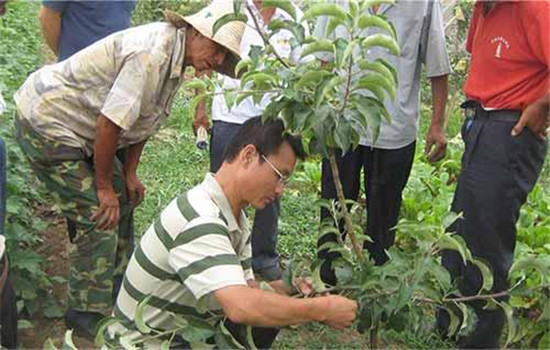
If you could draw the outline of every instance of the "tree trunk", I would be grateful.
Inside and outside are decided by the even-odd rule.
[[[362,247],[357,240],[355,234],[353,230],[353,225],[351,217],[346,204],[346,199],[343,190],[342,184],[339,176],[339,172],[336,160],[335,152],[334,148],[330,150],[329,158],[333,179],[337,194],[338,199],[343,216],[346,231],[350,238],[352,243],[353,249],[361,265],[364,261],[363,251]]]

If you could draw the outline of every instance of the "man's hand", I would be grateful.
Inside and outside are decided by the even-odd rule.
[[[513,128],[511,132],[511,136],[518,136],[526,126],[532,131],[535,136],[544,141],[546,138],[548,133],[548,129],[550,125],[550,113],[548,107],[548,96],[546,96],[528,106],[523,112],[517,124]]]
[[[94,212],[90,219],[93,221],[97,221],[97,228],[101,230],[105,230],[114,228],[118,225],[120,217],[120,210],[119,201],[113,187],[108,188],[98,188],[96,192],[99,204],[99,208]]]
[[[338,295],[331,295],[321,298],[326,298],[326,303],[325,318],[323,323],[333,328],[338,329],[343,329],[350,326],[353,322],[356,317],[357,308],[358,308],[357,302]]]
[[[426,138],[425,154],[430,162],[436,162],[442,159],[446,155],[447,141],[445,134],[443,130],[443,127],[432,123],[428,131]]]
[[[306,277],[304,278],[296,278],[293,283],[293,284],[300,292],[302,294],[305,296],[309,296],[315,292],[315,287],[314,289],[313,281],[311,277]]]
[[[133,208],[137,207],[143,201],[145,193],[145,188],[135,173],[125,175],[125,181],[128,198]]]
[[[210,122],[206,113],[206,105],[203,100],[197,106],[194,118],[192,123],[193,127],[194,134],[197,135],[197,133],[198,129],[202,126],[205,130],[209,131],[210,129]]]

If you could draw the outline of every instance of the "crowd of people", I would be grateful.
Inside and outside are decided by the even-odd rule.
[[[32,73],[14,96],[16,139],[39,179],[45,184],[67,219],[67,230],[71,240],[67,327],[93,338],[97,322],[111,313],[122,320],[108,328],[108,335],[124,335],[135,341],[146,337],[133,325],[140,300],[151,297],[141,316],[150,327],[160,330],[173,329],[179,313],[210,321],[213,314],[224,316],[215,325],[223,336],[210,340],[220,347],[270,347],[281,326],[318,321],[340,330],[351,325],[356,317],[357,302],[335,294],[303,299],[289,297],[294,292],[282,282],[277,240],[281,196],[298,160],[305,157],[300,138],[286,133],[281,119],[262,123],[260,118],[270,101],[268,96],[257,104],[250,97],[231,107],[221,93],[215,95],[209,112],[206,104],[199,104],[192,124],[196,132],[200,127],[210,131],[210,170],[203,182],[172,199],[134,247],[133,211],[145,197],[145,187],[136,175],[144,145],[166,121],[187,67],[194,67],[196,75],[215,74],[221,78],[221,90],[239,86],[239,80],[234,73],[237,62],[248,56],[252,47],[265,45],[252,22],[267,28],[270,21],[288,19],[288,14],[278,8],[262,6],[262,0],[249,0],[248,23],[232,21],[213,33],[214,22],[235,10],[231,0],[215,0],[192,16],[166,11],[166,21],[131,27],[131,16],[135,1],[43,1],[39,17],[44,39],[59,60]],[[464,213],[451,229],[463,238],[474,256],[488,262],[495,277],[492,292],[506,291],[516,240],[516,224],[521,206],[538,179],[547,153],[550,97],[550,3],[546,1],[479,1],[474,5],[466,47],[472,58],[465,86],[462,168],[451,210]],[[419,121],[420,88],[423,70],[432,87],[431,123],[425,136],[425,154],[432,163],[446,157],[445,117],[448,75],[452,73],[447,52],[441,3],[430,0],[405,0],[370,7],[369,14],[385,16],[394,26],[402,55],[393,56],[385,48],[369,48],[368,58],[386,60],[395,67],[399,81],[395,101],[384,101],[392,122],[383,119],[377,139],[366,129],[357,148],[336,159],[346,198],[358,199],[363,175],[367,210],[365,233],[373,239],[364,246],[375,265],[383,265],[389,258],[385,252],[394,242],[403,193],[413,165]],[[457,340],[460,348],[498,348],[505,317],[501,310],[487,310],[482,303],[472,303],[478,319],[475,331]],[[442,261],[463,295],[476,295],[482,286],[482,276],[474,265],[464,265],[459,255],[445,250]],[[333,59],[330,54],[300,59],[301,46],[290,45],[291,32],[282,30],[271,38],[274,49],[293,64],[319,59],[321,68]],[[323,260],[321,278],[328,287],[338,283],[331,264],[339,255],[321,249],[317,256]],[[322,160],[322,198],[337,198],[328,161]],[[437,315],[437,328],[445,335],[450,316],[443,311]],[[326,37],[327,18],[318,18],[313,36]],[[243,210],[250,205],[257,211],[251,227]],[[190,348],[185,339],[175,337],[172,346]],[[260,290],[257,277],[269,283],[274,291]],[[328,37],[334,39],[348,35],[338,27]],[[305,294],[313,288],[306,280],[297,282]],[[318,243],[319,247],[339,237],[326,235]],[[163,339],[151,339],[148,346],[160,346]],[[304,15],[294,4],[298,19]],[[329,214],[322,210],[321,220]]]

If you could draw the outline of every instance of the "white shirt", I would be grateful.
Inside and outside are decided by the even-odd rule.
[[[246,99],[229,109],[222,93],[221,95],[222,90],[230,90],[237,89],[240,84],[240,80],[227,77],[222,75],[222,81],[221,88],[217,90],[212,103],[212,120],[241,124],[251,118],[261,115],[271,100],[272,95],[265,95],[258,105],[254,103],[252,97]],[[296,64],[299,60],[301,47],[292,49],[291,41],[294,37],[290,31],[284,29],[271,36],[270,41],[277,52],[283,59],[288,59]],[[242,39],[240,48],[242,59],[247,59],[252,46],[259,46],[263,48],[264,44],[260,35],[257,31],[253,20],[248,13],[248,22],[244,33]],[[285,20],[292,19],[287,13],[277,8],[271,20],[280,19]],[[297,19],[300,20],[303,16],[303,12],[295,6]],[[265,28],[267,27],[257,11],[257,21]],[[249,0],[249,6],[256,10],[255,5]],[[309,35],[308,26],[304,26],[305,34]]]

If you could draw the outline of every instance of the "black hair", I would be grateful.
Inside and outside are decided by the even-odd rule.
[[[283,142],[287,142],[291,147],[297,158],[301,159],[305,159],[305,153],[302,146],[301,138],[286,132],[282,120],[278,119],[271,119],[262,123],[261,117],[254,117],[244,123],[230,141],[224,152],[224,161],[231,162],[236,158],[241,149],[250,144],[254,145],[260,154],[267,156],[276,153],[279,149]]]

